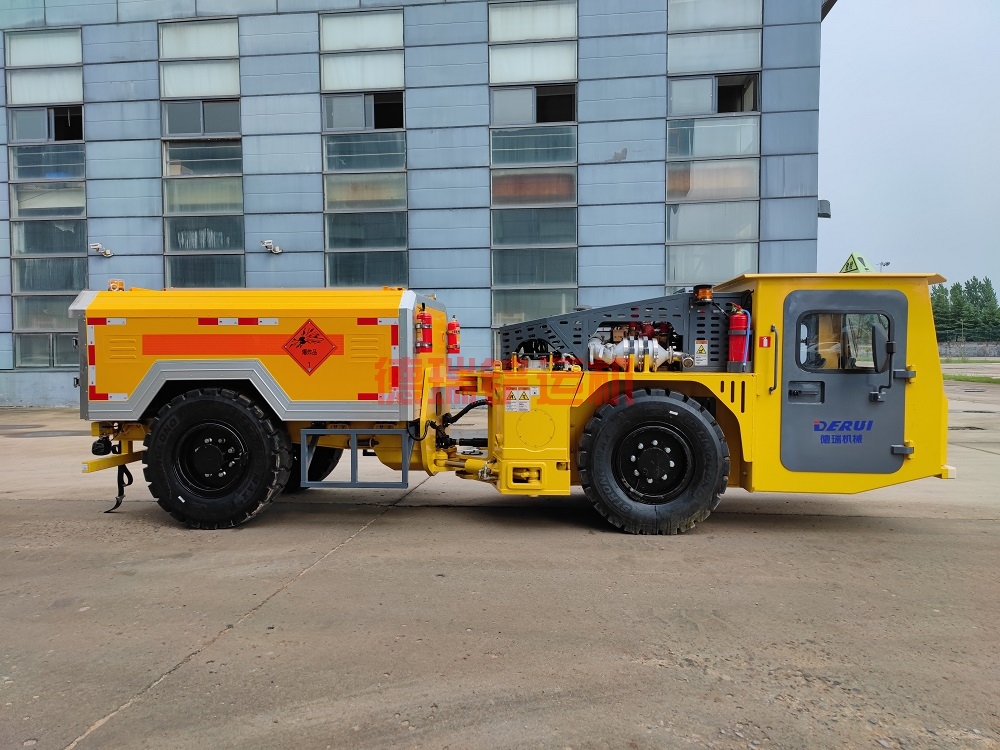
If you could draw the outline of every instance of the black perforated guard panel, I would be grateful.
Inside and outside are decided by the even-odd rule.
[[[687,368],[696,371],[726,371],[728,356],[728,317],[718,308],[732,302],[750,311],[750,295],[738,293],[714,295],[714,305],[695,305],[692,294],[682,293],[640,301],[572,312],[501,327],[499,331],[500,359],[509,359],[521,343],[533,339],[548,341],[551,350],[573,355],[586,365],[588,361],[588,341],[597,328],[633,322],[644,323],[669,322],[683,339],[683,351],[693,355],[696,340],[705,339],[708,343],[708,365]]]

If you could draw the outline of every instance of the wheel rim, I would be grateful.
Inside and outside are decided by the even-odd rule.
[[[228,493],[243,480],[248,468],[248,450],[237,432],[225,424],[215,422],[202,424],[187,431],[177,443],[177,455],[175,464],[178,468],[181,480],[197,493],[207,497],[219,497]]]
[[[622,489],[635,501],[646,504],[662,504],[671,501],[683,492],[690,482],[694,468],[694,455],[688,439],[672,426],[665,424],[651,424],[638,427],[627,434],[619,443],[615,451],[613,463],[615,477]]]

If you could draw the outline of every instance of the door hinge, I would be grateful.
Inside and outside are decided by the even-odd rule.
[[[916,370],[903,369],[901,370],[893,370],[893,377],[897,379],[903,379],[909,381],[915,379],[916,375]]]
[[[897,455],[909,455],[913,454],[915,449],[912,445],[902,444],[891,445],[891,450],[892,454]]]

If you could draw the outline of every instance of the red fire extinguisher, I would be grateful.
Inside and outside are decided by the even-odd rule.
[[[415,314],[415,325],[416,331],[415,344],[417,352],[429,352],[433,350],[433,326],[431,314],[424,309]]]
[[[740,365],[740,370],[747,363],[749,351],[750,315],[738,305],[732,304],[733,310],[729,317],[729,362]],[[735,368],[730,368],[731,372]]]
[[[460,324],[457,319],[454,315],[447,325],[446,331],[447,353],[452,354],[456,354],[460,353],[460,341],[461,329]]]

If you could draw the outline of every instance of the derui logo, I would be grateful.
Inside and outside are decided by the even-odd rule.
[[[867,432],[873,429],[874,420],[836,420],[830,421],[816,420],[813,424],[813,428],[815,432]]]

